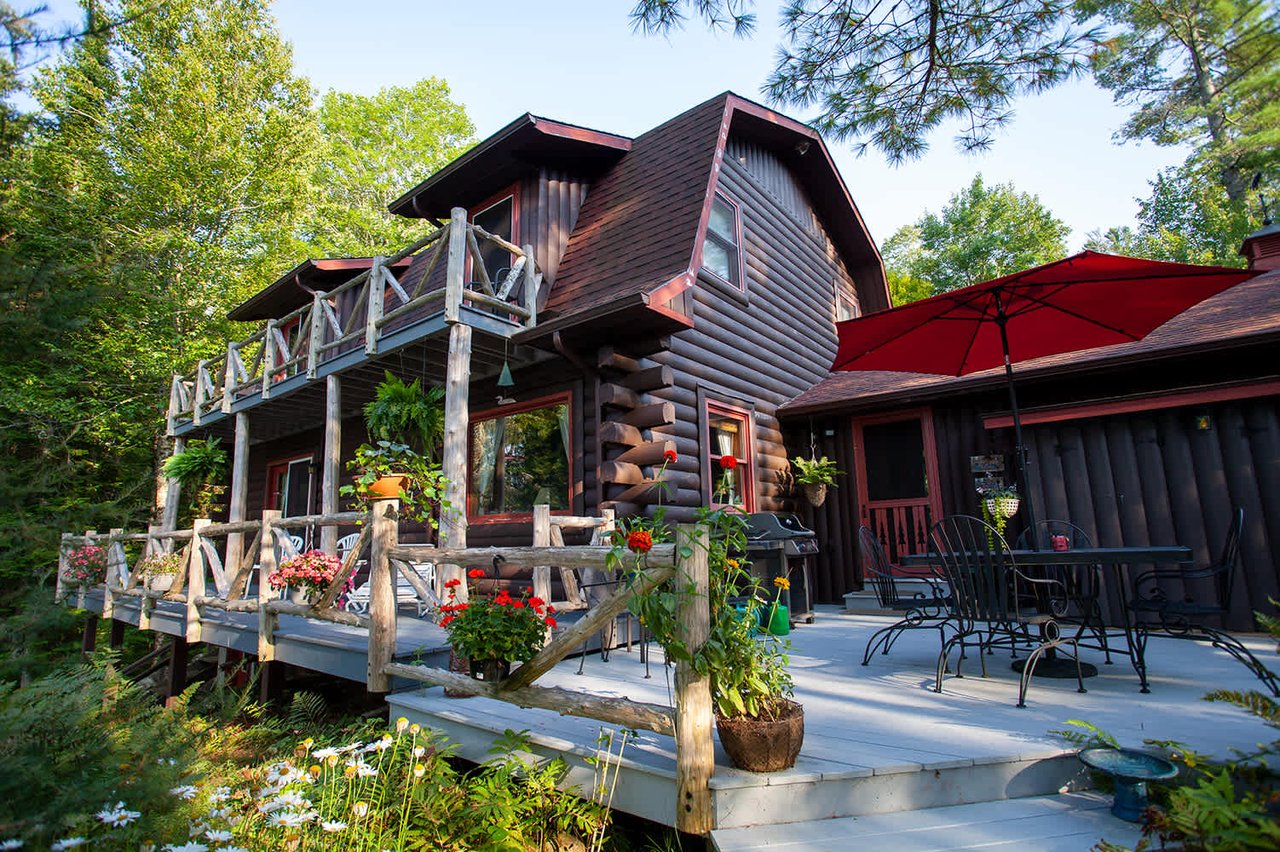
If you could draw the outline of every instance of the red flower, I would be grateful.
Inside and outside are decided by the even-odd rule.
[[[678,459],[676,451],[668,449],[664,453],[664,459],[666,464],[676,463]]]
[[[445,582],[444,585],[445,587],[450,589],[458,587],[461,583],[460,579],[454,578]]]
[[[525,606],[524,602],[518,600],[512,602],[512,606],[516,609],[523,609]]]
[[[484,570],[476,568],[468,571],[468,577],[474,579],[478,579],[486,577]]]
[[[528,601],[529,605],[535,608],[539,608],[545,606],[545,601],[539,597],[535,596],[530,597]]]
[[[549,627],[554,629],[557,625],[557,620],[550,616],[548,616],[544,619],[544,623]]]
[[[547,609],[548,614],[550,614],[556,612],[554,606],[548,604]]]
[[[627,538],[627,544],[628,548],[637,553],[644,553],[650,551],[653,545],[652,536],[650,532],[646,530],[635,530],[630,532]]]
[[[448,627],[450,623],[454,620],[455,616],[449,615],[445,617],[440,621],[440,627]]]
[[[736,458],[731,455],[722,455],[719,461],[721,468],[727,471],[734,470],[737,466],[738,463]]]

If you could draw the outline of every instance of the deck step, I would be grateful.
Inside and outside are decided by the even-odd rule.
[[[714,830],[710,836],[717,852],[754,852],[765,849],[786,852],[840,852],[851,849],[873,849],[888,852],[942,852],[946,850],[1035,849],[1039,852],[1085,852],[1101,839],[1133,847],[1140,837],[1138,826],[1110,815],[1110,796],[1089,791],[942,807],[920,810],[746,828]]]

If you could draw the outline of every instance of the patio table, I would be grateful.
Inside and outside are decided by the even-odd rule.
[[[1100,565],[1115,571],[1134,565],[1183,563],[1192,561],[1191,548],[1180,545],[1150,545],[1122,547],[1078,547],[1062,551],[1021,549],[1008,551],[1014,563],[1020,566],[1044,566],[1089,567]],[[1123,575],[1119,584],[1124,633],[1130,661],[1141,680],[1145,682],[1145,661],[1141,660],[1135,648],[1133,636],[1134,627],[1129,606],[1129,584]],[[900,566],[918,568],[937,567],[943,559],[935,552],[902,555],[899,560]],[[1065,675],[1056,675],[1053,667],[1056,656],[1051,650],[1035,673],[1050,677],[1059,676],[1074,676],[1074,665],[1066,666],[1071,670]],[[1097,668],[1086,664],[1082,669],[1083,677],[1097,676]],[[1144,686],[1142,692],[1150,691]]]

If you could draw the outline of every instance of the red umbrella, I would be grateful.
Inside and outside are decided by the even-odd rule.
[[[1045,356],[1140,340],[1165,322],[1198,303],[1261,272],[1229,268],[1172,263],[1083,251],[1069,258],[838,324],[839,346],[832,370],[884,370],[960,376],[1004,365],[1008,382],[1020,474],[1030,521],[1034,525],[1012,364]]]

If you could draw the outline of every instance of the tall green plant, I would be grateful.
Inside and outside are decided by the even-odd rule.
[[[217,498],[226,488],[215,484],[224,474],[228,454],[219,446],[220,438],[213,437],[206,440],[193,440],[180,452],[173,455],[164,463],[163,472],[165,476],[178,480],[184,490],[194,495],[193,509],[199,518],[209,517]]]

